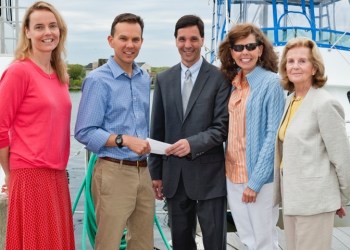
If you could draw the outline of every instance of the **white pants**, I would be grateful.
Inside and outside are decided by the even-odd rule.
[[[278,242],[278,236],[276,226],[278,220],[279,214],[278,206],[273,206],[273,183],[264,184],[257,196],[256,203],[243,203],[242,198],[243,192],[247,186],[247,184],[236,184],[227,179],[227,198],[236,228],[241,241],[246,246],[248,250],[272,250],[279,249]]]

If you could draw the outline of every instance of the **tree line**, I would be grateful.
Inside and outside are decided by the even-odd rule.
[[[67,67],[68,72],[70,80],[69,85],[69,89],[73,91],[76,90],[81,90],[82,82],[86,75],[86,69],[83,65],[77,64],[68,64]],[[149,72],[152,80],[151,85],[152,86],[154,86],[155,76],[157,74],[169,68],[170,67],[151,67],[151,72]]]

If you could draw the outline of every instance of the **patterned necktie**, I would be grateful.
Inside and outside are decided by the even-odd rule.
[[[185,113],[189,99],[193,87],[191,75],[190,69],[185,72],[185,79],[183,84],[182,95],[183,113],[184,115]]]

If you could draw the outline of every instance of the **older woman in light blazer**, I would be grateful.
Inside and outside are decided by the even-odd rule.
[[[282,80],[283,87],[291,93],[287,98],[284,113],[278,131],[275,147],[275,203],[282,201],[284,226],[288,250],[323,250],[331,249],[332,232],[335,214],[341,217],[345,215],[344,205],[350,200],[350,148],[345,127],[343,108],[338,101],[322,88],[326,81],[325,72],[323,61],[317,46],[312,40],[305,38],[296,38],[289,41],[285,47],[282,56],[279,70]]]

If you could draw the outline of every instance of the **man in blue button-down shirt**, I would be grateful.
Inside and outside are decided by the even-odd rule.
[[[149,118],[150,78],[147,72],[138,67],[134,60],[137,56],[142,45],[143,21],[140,17],[130,13],[125,13],[117,16],[112,24],[111,33],[108,37],[109,44],[114,50],[114,56],[110,57],[107,63],[91,72],[85,79],[83,83],[82,94],[75,130],[75,138],[98,156],[92,179],[92,192],[96,213],[96,219],[98,228],[95,241],[95,250],[119,249],[120,242],[125,226],[128,230],[127,244],[129,250],[153,250],[153,219],[155,203],[151,180],[146,159],[147,155],[150,151],[150,145],[146,139],[149,132]]]

